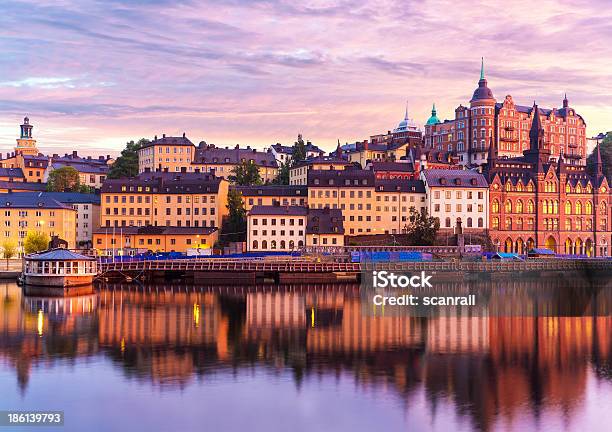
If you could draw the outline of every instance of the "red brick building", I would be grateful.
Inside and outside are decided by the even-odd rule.
[[[491,137],[488,155],[489,163],[485,170],[490,184],[490,237],[500,251],[524,253],[534,247],[547,248],[561,254],[597,256],[610,256],[611,231],[610,208],[611,196],[608,182],[603,174],[601,157],[599,152],[593,175],[589,173],[584,165],[568,164],[563,154],[553,161],[551,139],[546,136],[556,132],[548,132],[547,125],[542,119],[548,115],[534,104],[530,111],[538,114],[530,124],[529,137],[530,144],[521,157],[501,158]]]
[[[426,147],[433,148],[442,151],[452,151],[457,154],[461,163],[470,166],[487,164],[488,144],[493,137],[499,158],[522,157],[523,151],[528,150],[530,143],[528,134],[534,117],[532,107],[515,104],[512,96],[507,95],[502,102],[497,102],[487,82],[482,64],[480,79],[471,99],[469,108],[461,105],[455,109],[455,119],[440,121],[434,106],[432,115],[425,126],[424,142]],[[551,156],[556,161],[561,155],[568,165],[584,165],[586,158],[586,125],[584,120],[569,104],[568,97],[564,97],[561,108],[540,109],[540,120],[546,133],[544,145],[550,150]]]

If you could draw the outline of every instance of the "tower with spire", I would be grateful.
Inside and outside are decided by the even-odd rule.
[[[20,125],[20,136],[17,140],[17,144],[15,148],[15,153],[25,155],[36,155],[39,153],[36,144],[36,140],[33,138],[32,133],[33,125],[31,125],[28,117],[26,116],[23,120],[23,124]]]
[[[476,88],[470,101],[470,111],[471,117],[469,133],[469,162],[476,165],[480,165],[486,162],[489,142],[494,139],[495,109],[496,101],[491,90],[488,87],[484,69],[484,58],[481,58],[481,62],[480,77]]]

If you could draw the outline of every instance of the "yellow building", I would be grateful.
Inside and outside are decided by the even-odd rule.
[[[1,238],[15,241],[20,255],[24,254],[23,243],[29,231],[46,233],[49,237],[56,235],[68,242],[68,248],[76,248],[76,211],[70,206],[64,204],[44,194],[34,193],[9,193],[0,195],[0,205],[2,209],[0,213],[0,226],[3,231]]]
[[[308,185],[309,193],[308,204],[310,208],[321,209],[325,208],[340,209],[343,215],[345,234],[350,235],[400,234],[408,224],[411,207],[423,212],[426,205],[425,198],[425,189],[422,181],[401,179],[387,180],[377,180],[373,171],[369,170],[348,169],[341,171],[310,171],[308,175]]]
[[[139,174],[147,171],[156,172],[214,172],[216,176],[226,178],[232,175],[235,167],[244,162],[253,162],[259,169],[260,176],[264,182],[269,182],[275,179],[278,173],[278,165],[274,155],[271,151],[261,152],[249,147],[221,148],[203,141],[197,147],[184,135],[180,137],[168,137],[164,135],[159,140],[156,136],[152,142],[138,150],[139,164]]]
[[[101,190],[101,227],[139,227],[150,226],[197,227],[220,227],[224,216],[228,213],[227,204],[228,181],[207,173],[178,173],[145,172],[134,178],[114,179],[106,181]]]
[[[234,186],[241,194],[245,210],[248,211],[255,205],[271,205],[294,206],[307,206],[308,191],[307,186],[267,185],[260,185],[256,186]]]
[[[289,185],[307,185],[308,172],[312,170],[342,170],[353,165],[351,162],[331,156],[321,156],[310,159],[307,159],[291,167],[289,171]]]
[[[144,227],[102,227],[93,232],[93,245],[100,255],[132,255],[137,253],[154,252],[179,252],[184,253],[190,250],[201,253],[205,250],[212,248],[217,240],[219,231],[216,227],[174,227],[148,226]]]

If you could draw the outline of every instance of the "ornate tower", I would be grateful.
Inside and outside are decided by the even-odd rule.
[[[481,165],[487,162],[488,143],[494,135],[495,125],[495,107],[496,101],[491,90],[488,87],[484,71],[484,59],[482,59],[480,77],[477,87],[470,102],[470,112],[469,163],[476,165]]]
[[[36,140],[32,136],[32,131],[33,127],[30,123],[27,115],[20,126],[21,131],[20,136],[17,140],[17,144],[15,148],[15,154],[32,155],[38,155],[38,150],[36,146]]]

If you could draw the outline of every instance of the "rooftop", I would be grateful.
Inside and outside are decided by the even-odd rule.
[[[326,208],[322,209],[309,209],[308,213],[306,231],[307,234],[344,234],[344,230],[342,212],[340,209],[335,209]]]
[[[256,205],[251,208],[248,214],[250,216],[266,215],[273,216],[279,215],[296,216],[306,216],[308,213],[308,208],[300,206],[291,206],[269,205]]]
[[[37,261],[92,261],[96,259],[93,257],[82,255],[63,248],[57,248],[35,254],[28,255],[27,258],[28,260]]]
[[[145,193],[218,193],[220,183],[225,180],[210,173],[188,173],[144,172],[135,177],[105,180],[100,192],[105,193],[134,192]]]
[[[465,187],[488,188],[488,184],[484,176],[480,173],[474,171],[466,170],[442,169],[427,169],[423,171],[426,182],[429,187]]]
[[[235,186],[235,189],[241,192],[243,196],[294,196],[307,197],[308,193],[307,186],[303,185],[264,185],[260,186]]]
[[[56,209],[64,209],[73,210],[71,207],[47,195],[43,192],[12,192],[8,193],[0,194],[0,207],[9,208],[33,208]]]
[[[127,227],[101,227],[95,230],[93,234],[109,234],[114,232],[117,235],[143,235],[209,235],[218,230],[216,227],[188,227],[166,226],[149,226],[139,227],[129,226]]]
[[[235,165],[244,162],[253,161],[256,165],[261,166],[278,167],[278,164],[272,152],[271,151],[265,152],[258,151],[249,147],[245,148],[241,148],[237,146],[233,148],[219,148],[212,144],[208,144],[201,142],[197,148],[193,162],[195,164],[228,164]]]
[[[163,137],[158,139],[157,136],[152,141],[147,144],[142,146],[141,148],[145,148],[158,145],[189,146],[195,146],[184,134],[180,137],[174,137],[170,136],[166,137],[164,133]]]

